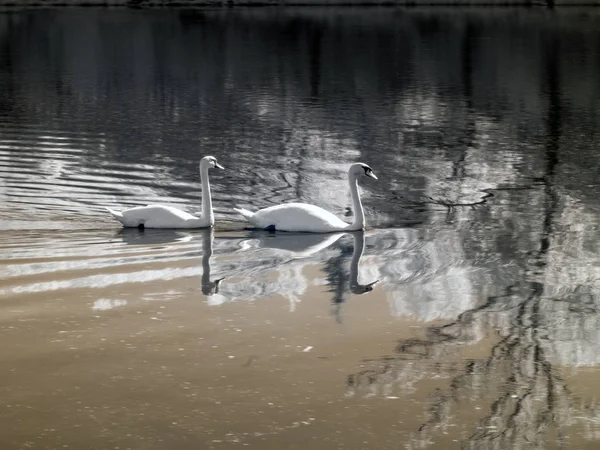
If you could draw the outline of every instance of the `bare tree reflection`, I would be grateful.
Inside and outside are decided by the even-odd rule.
[[[409,392],[415,390],[417,381],[432,377],[445,379],[447,387],[430,392],[426,419],[405,445],[406,449],[427,448],[457,425],[456,413],[468,402],[470,406],[489,402],[489,407],[474,424],[460,433],[462,449],[545,449],[550,438],[559,449],[567,446],[567,428],[582,422],[588,427],[597,426],[600,410],[593,400],[577,398],[562,375],[557,364],[598,364],[595,360],[590,361],[580,346],[593,345],[584,329],[595,327],[600,318],[597,279],[584,273],[591,266],[582,252],[578,257],[580,274],[568,283],[554,281],[561,289],[552,288],[553,281],[561,272],[560,264],[567,259],[568,247],[560,244],[565,232],[560,229],[561,217],[560,210],[567,203],[560,197],[555,178],[560,161],[562,129],[566,113],[561,101],[558,59],[558,42],[555,38],[548,43],[544,57],[546,72],[544,91],[547,95],[547,112],[544,148],[545,164],[537,189],[541,199],[541,213],[535,250],[529,253],[522,278],[509,286],[500,295],[489,296],[485,302],[460,314],[457,319],[444,325],[428,327],[424,338],[403,340],[398,343],[394,355],[364,362],[375,367],[350,375],[347,380],[347,395],[386,395],[393,387]],[[492,347],[487,357],[462,360],[458,357],[460,350],[478,340],[482,329],[498,329],[498,340]],[[556,353],[572,350],[561,341],[567,339],[556,328],[559,314],[566,303],[568,309],[562,317],[561,329],[574,334],[569,335],[582,361]]]
[[[475,405],[483,401],[490,405],[486,414],[474,424],[474,429],[463,435],[461,448],[468,449],[546,448],[547,433],[554,433],[559,449],[565,445],[565,429],[584,419],[586,426],[593,426],[600,411],[594,402],[576,398],[554,364],[553,340],[557,339],[550,327],[553,322],[549,316],[557,311],[552,304],[562,300],[552,298],[543,283],[532,279],[517,285],[509,286],[503,294],[489,298],[485,304],[460,314],[456,320],[442,326],[429,326],[425,338],[399,341],[395,355],[364,362],[369,365],[374,364],[376,368],[362,371],[347,377],[348,395],[388,395],[392,389],[400,389],[407,393],[415,390],[418,381],[431,377],[445,379],[448,388],[430,392],[427,417],[405,448],[426,448],[451,427],[456,426],[456,411],[465,407],[465,402]],[[458,357],[459,350],[479,339],[480,329],[495,326],[499,329],[500,338],[486,358],[462,360]],[[584,294],[576,291],[577,300],[569,312],[574,328],[590,314],[594,314],[596,323],[600,312],[594,302],[579,306]],[[544,253],[546,234],[542,234],[539,251],[535,259],[543,271],[548,264]],[[553,210],[548,210],[544,222],[552,223]]]

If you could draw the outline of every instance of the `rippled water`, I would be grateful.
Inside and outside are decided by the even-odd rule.
[[[0,11],[0,339],[0,448],[271,448],[594,449],[599,439],[600,258],[599,251],[600,14],[596,10],[399,9],[293,9],[203,10],[52,9]],[[247,230],[232,206],[256,209],[285,201],[309,201],[352,220],[345,170],[355,160],[370,164],[380,180],[360,180],[369,229],[364,232],[314,235]],[[159,203],[200,211],[199,158],[213,153],[228,170],[210,172],[217,223],[215,230],[122,230],[104,209]]]

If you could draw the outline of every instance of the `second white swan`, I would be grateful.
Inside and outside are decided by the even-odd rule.
[[[355,163],[349,168],[348,177],[353,204],[354,216],[354,221],[350,224],[343,221],[329,211],[314,205],[303,203],[290,203],[273,206],[254,212],[241,208],[234,209],[247,219],[254,227],[272,230],[296,232],[303,232],[324,233],[340,231],[353,231],[365,229],[365,216],[358,190],[357,180],[359,176],[364,175],[377,180],[376,176],[368,165],[361,163]]]
[[[202,187],[202,212],[200,217],[196,217],[186,212],[173,207],[161,205],[151,205],[127,209],[121,212],[115,211],[107,208],[110,213],[125,227],[152,228],[199,228],[212,227],[214,224],[214,217],[208,175],[209,168],[213,168],[224,169],[213,156],[207,156],[202,158],[199,164]]]

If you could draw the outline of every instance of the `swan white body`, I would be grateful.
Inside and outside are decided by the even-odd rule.
[[[328,211],[315,205],[300,203],[289,203],[266,208],[253,213],[245,209],[234,209],[248,220],[254,227],[281,231],[323,233],[342,231],[354,231],[364,229],[365,223],[364,212],[358,191],[357,181],[358,175],[364,175],[377,179],[368,165],[357,163],[351,166],[348,172],[348,176],[354,211],[354,220],[350,225]]]
[[[214,226],[214,217],[208,177],[208,168],[215,168],[224,169],[213,156],[207,156],[201,159],[199,166],[202,185],[202,212],[200,218],[173,207],[161,205],[149,205],[142,207],[135,207],[119,212],[107,208],[110,213],[125,227],[154,228],[202,228]]]

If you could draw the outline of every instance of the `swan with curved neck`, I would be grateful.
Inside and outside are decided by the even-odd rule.
[[[202,228],[214,226],[214,217],[208,175],[208,169],[213,168],[224,169],[213,156],[207,156],[202,158],[199,164],[200,174],[202,185],[202,203],[201,216],[197,217],[173,207],[160,205],[150,205],[142,207],[135,207],[119,212],[107,208],[110,213],[125,227],[152,228]]]
[[[346,223],[330,212],[314,205],[302,203],[290,203],[272,206],[258,211],[254,213],[243,208],[235,209],[251,223],[254,227],[272,230],[296,232],[303,232],[324,233],[340,231],[354,231],[364,229],[365,223],[364,211],[359,195],[357,181],[359,176],[365,175],[377,180],[372,170],[368,165],[361,163],[356,163],[349,168],[348,175],[349,184],[353,203],[354,219],[351,224]]]

